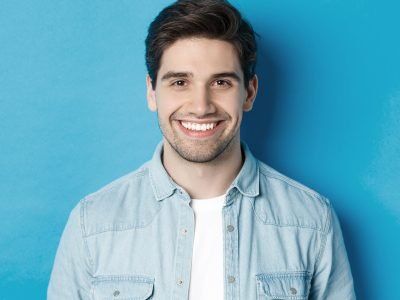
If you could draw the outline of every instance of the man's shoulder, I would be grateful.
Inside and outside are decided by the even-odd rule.
[[[87,236],[103,232],[124,230],[146,226],[159,209],[159,204],[154,199],[151,185],[149,181],[149,161],[136,170],[111,182],[97,191],[88,195],[79,202],[80,212],[85,232]]]
[[[323,205],[329,205],[329,200],[316,191],[309,187],[281,173],[263,162],[259,162],[261,176],[270,183],[274,183],[284,188],[297,191],[308,195],[312,198],[317,200],[318,202],[322,201]]]
[[[96,202],[100,202],[105,199],[107,199],[111,196],[114,196],[119,194],[127,189],[132,188],[136,189],[140,187],[143,180],[145,180],[149,173],[149,162],[147,162],[135,170],[116,179],[102,187],[96,191],[86,196],[82,201]]]
[[[275,224],[281,226],[294,226],[323,231],[326,231],[327,221],[329,218],[331,207],[330,201],[324,196],[312,189],[300,183],[277,171],[264,163],[259,162],[260,182],[260,197],[261,201],[258,201],[259,211],[263,213],[261,217],[265,223]]]

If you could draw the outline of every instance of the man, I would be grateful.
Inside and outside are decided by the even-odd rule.
[[[48,299],[168,299],[173,300],[194,299],[260,299],[355,299],[351,274],[338,222],[328,200],[311,190],[277,172],[254,158],[246,145],[240,141],[240,128],[243,112],[251,110],[256,96],[258,83],[255,73],[256,47],[253,29],[227,1],[219,0],[179,1],[164,9],[151,24],[146,42],[147,84],[148,108],[157,112],[159,123],[164,139],[155,152],[153,159],[134,172],[123,177],[83,199],[72,212],[60,243],[48,291]]]

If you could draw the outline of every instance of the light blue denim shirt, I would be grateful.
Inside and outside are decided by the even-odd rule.
[[[159,144],[152,160],[134,172],[119,179],[83,199],[71,213],[58,249],[48,290],[48,300],[90,299],[95,300],[140,300],[144,299],[171,300],[188,300],[194,233],[194,215],[188,194],[169,177],[161,162],[162,144]],[[226,300],[316,299],[323,300],[355,300],[352,277],[338,220],[328,200],[310,189],[286,177],[254,158],[246,145],[242,144],[245,161],[240,172],[227,191],[225,203],[221,211],[223,218],[223,229],[224,261],[224,292]]]

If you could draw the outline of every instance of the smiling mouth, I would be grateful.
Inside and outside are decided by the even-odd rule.
[[[178,122],[180,130],[187,136],[190,138],[201,139],[205,139],[210,138],[214,136],[223,129],[222,123],[223,125],[224,121],[225,120],[202,122],[198,122],[179,120]]]
[[[184,121],[180,121],[180,124],[185,128],[192,131],[206,131],[214,129],[220,122],[201,123],[191,122]]]

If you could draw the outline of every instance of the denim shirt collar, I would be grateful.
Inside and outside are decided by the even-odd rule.
[[[240,171],[230,186],[227,192],[235,188],[244,195],[250,197],[255,197],[259,195],[259,168],[257,159],[253,156],[248,147],[243,141],[241,147],[245,160],[243,165]],[[178,189],[180,188],[167,173],[162,163],[161,158],[163,147],[163,140],[157,146],[152,159],[150,162],[149,170],[150,180],[155,197],[159,201],[169,197]]]

